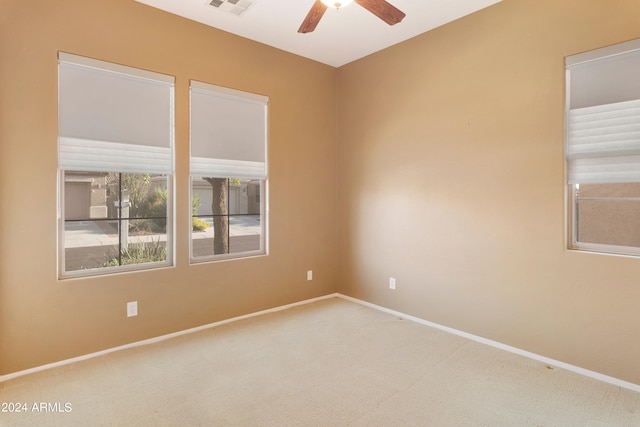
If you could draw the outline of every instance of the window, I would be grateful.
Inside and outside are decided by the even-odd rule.
[[[172,211],[173,185],[173,77],[63,53],[59,53],[58,165],[59,169],[59,277],[66,278],[173,265]]]
[[[566,150],[569,203],[569,246],[573,249],[632,255],[640,255],[640,39],[574,56],[567,57]]]
[[[267,97],[192,81],[191,86],[191,154],[190,161],[192,213],[191,242],[191,260],[195,262],[242,257],[266,254],[266,209],[265,194],[267,179],[266,146],[267,134]]]

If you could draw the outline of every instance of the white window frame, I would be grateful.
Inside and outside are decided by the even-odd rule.
[[[577,196],[580,183],[577,177],[577,171],[581,166],[576,167],[574,162],[575,154],[572,155],[571,140],[572,125],[571,112],[571,71],[573,67],[589,66],[589,64],[627,54],[636,54],[640,56],[640,38],[626,42],[570,56],[565,59],[566,68],[565,81],[566,94],[565,103],[565,145],[566,183],[566,216],[567,220],[566,232],[567,246],[569,250],[580,251],[610,255],[618,255],[640,257],[640,247],[584,242],[578,240]],[[592,179],[589,184],[611,184],[633,182],[640,182],[637,177],[625,178],[611,175],[599,181]],[[610,100],[594,104],[594,106],[605,105],[609,103],[624,102],[619,100]],[[636,146],[627,151],[635,155],[640,149],[640,142]],[[636,170],[627,175],[640,174],[640,167]],[[593,151],[592,156],[596,157],[600,156],[599,151]],[[614,170],[612,174],[618,175],[620,173]],[[640,99],[636,94],[635,99]]]
[[[59,51],[59,62],[76,66],[92,68],[100,72],[115,73],[127,77],[147,79],[162,84],[169,91],[167,123],[164,123],[169,131],[168,140],[168,149],[155,150],[159,152],[157,161],[152,158],[148,158],[147,170],[140,170],[140,161],[137,165],[132,161],[126,160],[117,167],[112,166],[117,161],[117,155],[88,155],[84,153],[73,155],[59,154],[57,180],[57,260],[59,280],[78,278],[96,277],[111,274],[173,267],[175,263],[175,241],[174,237],[175,223],[175,208],[174,204],[175,184],[174,127],[175,117],[174,111],[175,103],[174,85],[175,77],[154,72],[84,57]],[[65,246],[65,172],[79,172],[161,173],[166,176],[167,203],[166,230],[166,260],[163,261],[66,271]],[[61,146],[75,143],[82,144],[83,140],[59,134],[58,141],[59,151]],[[100,141],[87,140],[89,146],[94,142],[100,146]],[[107,164],[108,170],[100,170],[102,164]],[[82,165],[88,166],[85,170]],[[165,170],[160,172],[158,168]]]
[[[190,110],[191,118],[190,122],[191,130],[190,152],[189,219],[189,247],[191,264],[242,259],[269,255],[268,232],[269,227],[268,214],[269,208],[268,149],[268,97],[243,91],[192,80],[190,84]],[[194,255],[194,240],[191,220],[192,216],[191,205],[194,195],[194,178],[207,176],[204,172],[203,165],[213,165],[221,171],[216,177],[232,179],[236,178],[260,180],[260,198],[259,202],[260,208],[260,234],[259,238],[260,246],[257,250],[200,256]],[[264,130],[263,141],[257,141],[263,145],[263,165],[250,159],[239,158],[216,160],[193,156],[194,139],[198,133],[194,131],[194,121],[197,127],[197,122],[194,118],[193,101],[194,91],[209,91],[223,98],[227,97],[231,99],[243,99],[249,102],[264,104]],[[227,214],[229,218],[235,214]],[[238,177],[236,170],[240,170]]]
[[[568,234],[567,238],[569,243],[568,249],[578,251],[604,254],[611,255],[624,255],[636,257],[640,257],[640,247],[617,245],[602,244],[598,243],[581,242],[577,240],[578,232],[577,227],[578,227],[575,208],[576,206],[576,188],[574,184],[568,184],[568,204],[567,208],[568,214]]]

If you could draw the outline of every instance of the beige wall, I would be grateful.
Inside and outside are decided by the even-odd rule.
[[[498,4],[338,70],[339,115],[338,134],[339,278],[341,292],[474,334],[640,384],[638,326],[640,322],[640,260],[565,251],[563,153],[564,56],[640,37],[640,2],[633,0],[506,0]],[[389,276],[397,277],[397,291],[388,290]]]
[[[564,56],[640,37],[640,4],[635,0],[509,0],[337,70],[170,15],[129,0],[78,0],[32,3],[16,0],[0,0],[0,363],[0,374],[11,372],[339,290],[344,293],[530,351],[640,384],[640,342],[637,338],[640,264],[638,259],[568,252],[564,240],[563,127]],[[56,52],[61,50],[177,76],[177,268],[80,280],[56,282]],[[188,266],[188,82],[190,78],[270,96],[270,253],[269,257]],[[126,301],[139,300],[140,316],[129,319],[124,316]],[[388,276],[397,277],[397,291],[388,290]],[[305,282],[305,270],[314,269],[312,283]],[[338,102],[337,139],[334,111]]]
[[[336,236],[333,214],[336,210],[335,113],[335,69],[189,21],[129,0],[75,0],[32,2],[17,0],[0,0],[0,375],[184,329],[251,312],[334,292],[336,284]],[[78,280],[56,281],[56,220],[57,54],[59,50],[176,76],[177,268]],[[270,96],[269,148],[270,183],[269,256],[189,266],[188,234],[190,209],[188,198],[188,90],[189,78]],[[126,319],[126,301],[138,300],[140,316]],[[314,269],[314,281],[306,282],[306,270]]]

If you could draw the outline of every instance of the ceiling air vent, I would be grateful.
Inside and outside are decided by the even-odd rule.
[[[215,7],[220,10],[239,16],[243,14],[256,0],[212,0],[209,4]]]

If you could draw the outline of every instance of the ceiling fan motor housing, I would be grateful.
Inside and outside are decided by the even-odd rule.
[[[332,0],[322,0],[323,3],[329,7],[331,7],[337,9],[346,6],[352,2],[354,0],[344,0],[340,1]]]
[[[379,18],[389,25],[394,25],[400,22],[406,16],[405,13],[396,8],[385,0],[356,0],[355,2]],[[318,23],[329,6],[336,9],[349,5],[353,0],[315,0],[315,2],[298,30],[299,33],[308,33],[314,31]]]

